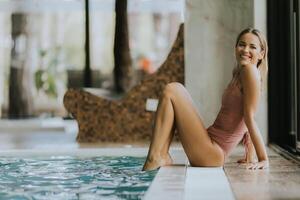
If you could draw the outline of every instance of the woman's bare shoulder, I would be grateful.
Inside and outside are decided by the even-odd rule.
[[[258,83],[260,82],[260,77],[261,79],[260,72],[256,66],[254,65],[244,65],[243,67],[242,65],[241,72],[241,79],[242,83],[246,81],[248,82],[248,81],[252,82],[254,81]]]

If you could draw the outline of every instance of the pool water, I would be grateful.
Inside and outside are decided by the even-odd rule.
[[[146,157],[131,157],[127,156],[119,157],[96,157],[84,158],[72,156],[54,156],[53,157],[19,158],[0,157],[0,199],[48,199],[62,200],[73,199],[86,199],[90,200],[97,199],[141,199],[144,195],[155,175],[158,170],[145,172],[141,169]]]

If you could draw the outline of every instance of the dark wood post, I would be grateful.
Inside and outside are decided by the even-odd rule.
[[[29,66],[26,66],[26,61],[27,41],[26,22],[27,18],[25,14],[17,13],[11,15],[12,25],[12,37],[13,45],[11,51],[11,64],[10,68],[9,89],[9,99],[8,118],[22,118],[29,117],[33,115],[32,103],[31,86],[29,76],[30,71]]]
[[[128,23],[127,16],[127,0],[116,0],[115,7],[116,18],[115,23],[115,27],[114,50],[114,79],[115,89],[118,93],[126,92],[130,89],[132,81],[132,64],[129,45]]]
[[[89,20],[89,0],[85,0],[85,36],[85,60],[84,77],[84,87],[92,87],[92,79],[90,65],[90,39]]]

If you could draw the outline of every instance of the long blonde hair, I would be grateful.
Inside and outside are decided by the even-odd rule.
[[[240,32],[236,40],[235,47],[237,47],[239,41],[242,36],[247,33],[251,33],[257,36],[260,42],[260,46],[262,50],[264,53],[263,59],[258,62],[257,67],[259,69],[261,77],[261,89],[265,88],[266,86],[267,77],[268,69],[268,45],[265,37],[259,30],[249,27]],[[238,64],[233,70],[233,76],[235,80],[235,77],[240,77],[240,68]]]

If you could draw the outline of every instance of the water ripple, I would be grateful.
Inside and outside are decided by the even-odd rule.
[[[118,157],[97,157],[85,158],[66,156],[54,156],[45,158],[16,158],[0,157],[0,199],[14,199],[18,200],[29,199],[35,200],[52,199],[59,200],[74,199],[141,199],[154,177],[157,171],[143,172],[141,168],[145,158],[143,157],[132,157],[128,156]]]

